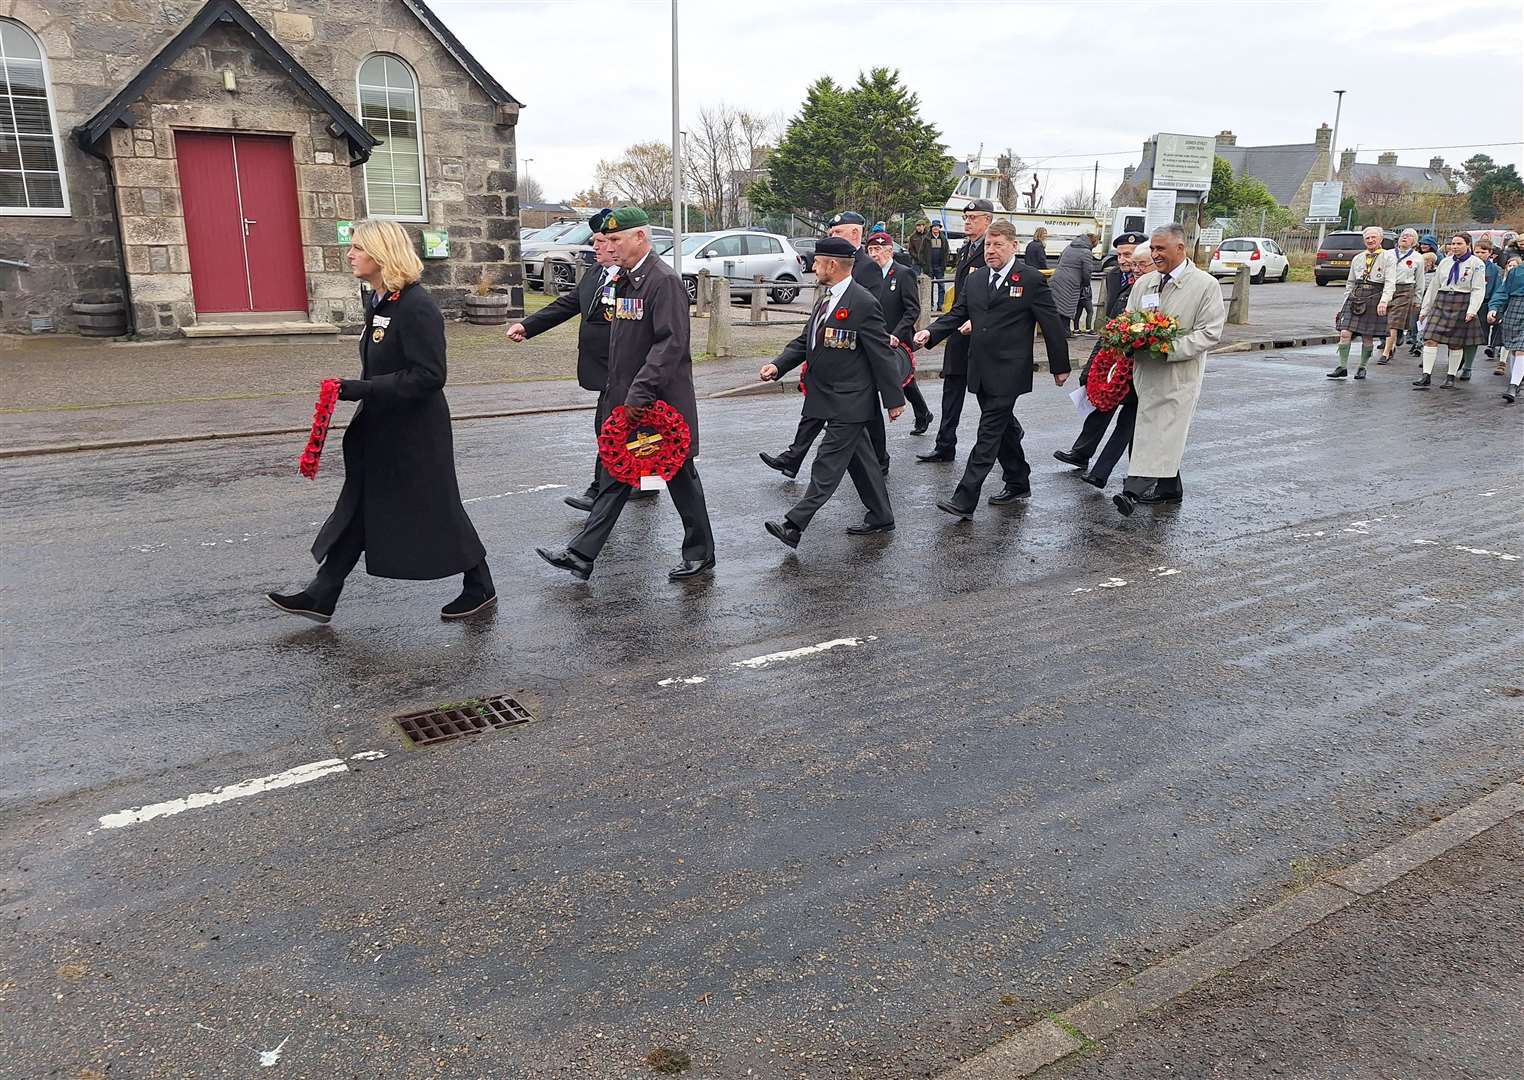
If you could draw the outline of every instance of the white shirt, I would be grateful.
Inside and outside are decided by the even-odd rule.
[[[840,305],[843,296],[853,279],[848,275],[829,288],[826,295],[828,299],[818,312],[811,334],[812,339],[818,338],[821,327],[825,324],[827,315]]]
[[[996,288],[998,288],[1000,283],[1007,279],[1013,269],[1016,259],[1014,255],[998,270],[991,269],[991,274],[990,283],[992,291]]]
[[[628,272],[632,274],[640,268],[647,260],[650,256],[651,253],[649,249],[647,252],[635,266],[631,267]]]

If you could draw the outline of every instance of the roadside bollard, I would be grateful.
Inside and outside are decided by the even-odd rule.
[[[696,286],[695,317],[703,317],[708,314],[711,294],[710,287],[711,275],[707,268],[699,271],[697,275]]]
[[[914,326],[918,330],[925,329],[932,320],[931,302],[933,287],[931,276],[923,273],[917,277],[917,285],[920,304],[920,313]]]
[[[763,275],[755,274],[752,278],[753,287],[751,291],[750,302],[750,318],[753,325],[759,325],[765,321],[765,299],[766,293],[762,287]]]
[[[1227,323],[1237,325],[1247,324],[1249,320],[1249,302],[1251,286],[1249,266],[1241,263],[1236,269],[1232,297],[1228,308]]]
[[[706,348],[707,355],[714,358],[723,358],[735,355],[730,315],[729,292],[729,280],[724,277],[710,277],[704,285],[709,289],[709,330]]]

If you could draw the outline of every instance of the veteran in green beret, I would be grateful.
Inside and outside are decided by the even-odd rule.
[[[690,350],[690,327],[688,295],[677,273],[663,259],[652,254],[648,215],[638,207],[616,208],[602,224],[620,273],[614,283],[615,317],[611,325],[606,393],[608,409],[621,405],[635,414],[661,400],[681,414],[688,426],[691,438],[688,458],[667,486],[684,525],[682,560],[667,576],[676,581],[704,574],[715,566],[713,536],[702,486],[694,461],[699,451],[699,426]],[[584,529],[562,550],[536,549],[542,559],[586,581],[634,487],[613,479],[604,470]]]

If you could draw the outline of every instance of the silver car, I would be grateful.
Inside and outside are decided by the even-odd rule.
[[[798,296],[804,281],[805,272],[802,258],[785,236],[744,229],[734,229],[696,234],[684,237],[682,247],[682,274],[691,302],[697,299],[697,272],[707,269],[711,275],[723,275],[731,281],[733,294],[749,295],[753,277],[759,274],[764,281],[778,283],[767,293],[775,304],[789,304]],[[671,265],[673,260],[669,250],[661,256]]]
[[[575,285],[575,266],[578,260],[589,266],[592,262],[591,229],[586,222],[576,222],[524,241],[521,252],[525,281],[529,287],[545,292],[561,292]],[[662,236],[671,237],[670,229],[651,227],[653,243]]]

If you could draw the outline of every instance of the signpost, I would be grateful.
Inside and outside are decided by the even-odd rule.
[[[1313,182],[1308,212],[1304,222],[1308,224],[1336,224],[1341,220],[1340,207],[1343,197],[1343,182],[1338,180]]]
[[[1210,189],[1215,152],[1215,138],[1210,136],[1194,136],[1159,132],[1155,137],[1155,148],[1151,187],[1166,188],[1182,191],[1206,192]]]
[[[1221,244],[1223,237],[1223,230],[1218,227],[1202,228],[1198,235],[1198,243],[1204,249],[1209,248],[1214,250]]]
[[[1172,189],[1151,188],[1147,195],[1145,213],[1144,232],[1151,235],[1155,229],[1172,223],[1175,219],[1177,192]]]

